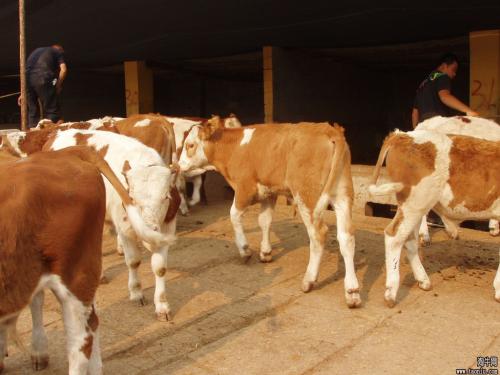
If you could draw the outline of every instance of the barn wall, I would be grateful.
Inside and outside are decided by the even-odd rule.
[[[123,117],[126,111],[124,89],[124,78],[123,73],[113,73],[73,72],[69,71],[67,81],[65,82],[61,98],[62,111],[62,115],[66,120],[71,121],[83,120],[100,117],[108,115]]]
[[[194,116],[207,117],[213,114],[226,116],[232,113],[236,114],[244,124],[262,122],[263,116],[263,103],[262,85],[261,81],[244,81],[228,80],[205,77],[176,77],[165,78],[158,74],[155,78],[155,111],[176,116]]]
[[[63,90],[60,98],[61,104],[61,114],[64,119],[69,121],[83,120],[107,115],[124,116],[125,112],[124,81],[123,73],[101,73],[73,70],[70,67],[67,78],[63,86]],[[20,117],[19,112],[19,108],[16,103],[18,97],[14,97],[3,100],[0,100],[0,127],[7,127],[17,126]],[[0,93],[5,93],[18,91],[18,83],[16,79],[4,80],[0,80]]]
[[[346,130],[346,137],[351,147],[353,163],[371,164],[375,162],[382,142],[387,133],[395,128],[411,130],[411,110],[416,88],[433,67],[433,63],[429,63],[429,68],[411,69],[400,66],[385,69],[381,67],[373,68],[367,65],[338,61],[323,57],[314,57],[303,51],[289,51],[273,47],[273,80],[274,120],[279,122],[322,121],[339,122]],[[468,96],[468,68],[463,66],[454,82],[453,93],[466,103]]]

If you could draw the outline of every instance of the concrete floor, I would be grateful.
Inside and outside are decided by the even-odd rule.
[[[499,240],[484,232],[461,230],[462,240],[449,241],[442,230],[433,231],[434,244],[423,251],[423,262],[434,285],[433,291],[425,292],[417,288],[406,260],[402,262],[401,273],[402,284],[396,305],[392,310],[386,307],[383,300],[385,278],[383,228],[389,223],[387,219],[356,216],[356,270],[361,286],[363,302],[362,308],[351,310],[345,306],[343,288],[344,267],[335,238],[335,218],[332,212],[327,212],[327,222],[331,225],[318,284],[309,294],[303,294],[300,289],[308,258],[308,241],[305,229],[291,208],[280,201],[272,228],[273,263],[260,264],[255,256],[246,264],[242,264],[233,242],[233,232],[228,218],[230,202],[226,200],[195,207],[189,217],[178,217],[178,242],[170,251],[168,274],[168,299],[172,309],[173,322],[156,322],[152,303],[153,277],[149,264],[149,254],[145,252],[140,272],[148,304],[142,308],[128,301],[126,266],[115,250],[115,240],[107,231],[103,246],[105,275],[112,281],[99,288],[97,295],[98,312],[101,324],[101,345],[105,374],[357,374],[455,374],[455,368],[476,367],[477,356],[500,356],[500,304],[494,301],[492,284],[498,264]],[[39,374],[63,374],[68,371],[60,309],[54,297],[46,294],[45,323],[48,333],[51,358],[49,368]],[[29,355],[10,346],[10,356],[5,360],[6,374],[32,374]],[[257,224],[258,206],[254,206],[246,215],[244,221],[250,244],[256,256],[261,234]],[[18,325],[24,343],[29,346],[31,323],[29,315],[25,310]]]

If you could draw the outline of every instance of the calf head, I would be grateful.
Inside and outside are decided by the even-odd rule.
[[[205,144],[216,131],[222,127],[222,123],[218,117],[208,120],[206,124],[202,126],[201,125],[193,126],[185,139],[179,161],[180,169],[186,176],[191,177],[204,173],[207,170],[212,169],[205,153]]]
[[[170,192],[175,185],[176,173],[164,166],[154,166],[131,168],[126,161],[122,172],[125,176],[129,187],[129,194],[135,204],[140,210],[145,223],[154,230],[160,230],[161,226],[165,219],[171,199]]]

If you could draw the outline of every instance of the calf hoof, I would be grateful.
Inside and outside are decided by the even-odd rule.
[[[39,371],[43,370],[48,367],[49,362],[49,358],[48,354],[33,354],[32,356],[31,354],[31,359],[32,367],[34,371]]]
[[[243,264],[247,264],[251,258],[252,256],[252,254],[250,253],[248,254],[246,254],[241,257],[241,259],[243,263]]]
[[[195,205],[199,203],[201,201],[199,200],[190,200],[188,203],[188,204],[190,207]]]
[[[252,253],[250,249],[248,244],[245,244],[240,251],[240,255],[244,264],[248,263],[248,262],[252,256]]]
[[[495,300],[500,303],[500,291],[499,291],[495,293]]]
[[[271,253],[262,253],[262,252],[259,254],[260,260],[263,263],[268,263],[272,261],[272,257]]]
[[[305,293],[307,293],[312,290],[313,286],[314,286],[314,282],[312,281],[306,281],[304,280],[302,284],[302,291]]]
[[[500,229],[496,227],[490,227],[489,230],[490,235],[493,236],[498,236],[500,233]]]
[[[427,247],[431,245],[431,241],[430,236],[422,235],[420,235],[419,238],[419,242],[421,247]]]
[[[385,294],[385,302],[387,306],[387,307],[392,308],[396,305],[396,300],[395,296],[393,296],[392,290],[389,288],[387,288]]]
[[[346,302],[347,306],[350,308],[356,308],[360,306],[361,306],[362,301],[359,293],[359,289],[357,288],[355,289],[348,289],[345,294]]]
[[[432,285],[430,280],[425,280],[423,281],[419,281],[418,284],[419,288],[425,291],[429,291],[432,290]]]
[[[118,255],[123,256],[124,256],[124,252],[122,247],[117,247],[117,250],[116,248]]]
[[[157,320],[160,321],[165,322],[170,321],[172,320],[170,312],[157,312],[156,315]]]
[[[145,297],[141,294],[137,294],[137,295],[132,296],[131,295],[130,300],[135,303],[140,307],[145,306],[147,302],[146,301]]]

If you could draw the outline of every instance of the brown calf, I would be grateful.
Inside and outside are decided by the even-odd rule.
[[[196,174],[209,169],[217,169],[236,192],[230,214],[235,233],[237,246],[241,256],[246,259],[251,255],[241,222],[241,218],[247,207],[261,201],[261,213],[258,220],[263,233],[259,259],[265,262],[271,260],[271,249],[269,231],[277,195],[282,194],[294,198],[310,237],[310,259],[302,286],[305,292],[309,291],[317,279],[327,230],[322,216],[329,203],[335,207],[337,218],[337,236],[346,267],[345,294],[347,304],[351,307],[360,306],[359,286],[354,269],[354,230],[352,226],[351,213],[353,190],[350,168],[350,151],[343,134],[344,130],[338,125],[302,123],[296,124],[261,125],[232,129],[223,129],[216,122],[215,126],[195,126],[186,138],[180,160],[181,171]]]
[[[40,318],[43,301],[43,288],[51,288],[62,305],[64,322],[66,327],[69,365],[69,370],[71,374],[101,373],[101,363],[98,333],[98,322],[93,303],[101,272],[101,249],[102,233],[105,211],[105,189],[100,173],[104,174],[120,195],[127,206],[131,201],[126,191],[109,167],[97,154],[88,148],[74,147],[56,152],[39,153],[21,161],[7,162],[0,165],[0,225],[0,372],[3,368],[3,358],[6,347],[6,334],[8,329],[13,327],[22,309],[31,303],[33,319],[32,364],[37,371],[48,365],[47,341]]]

